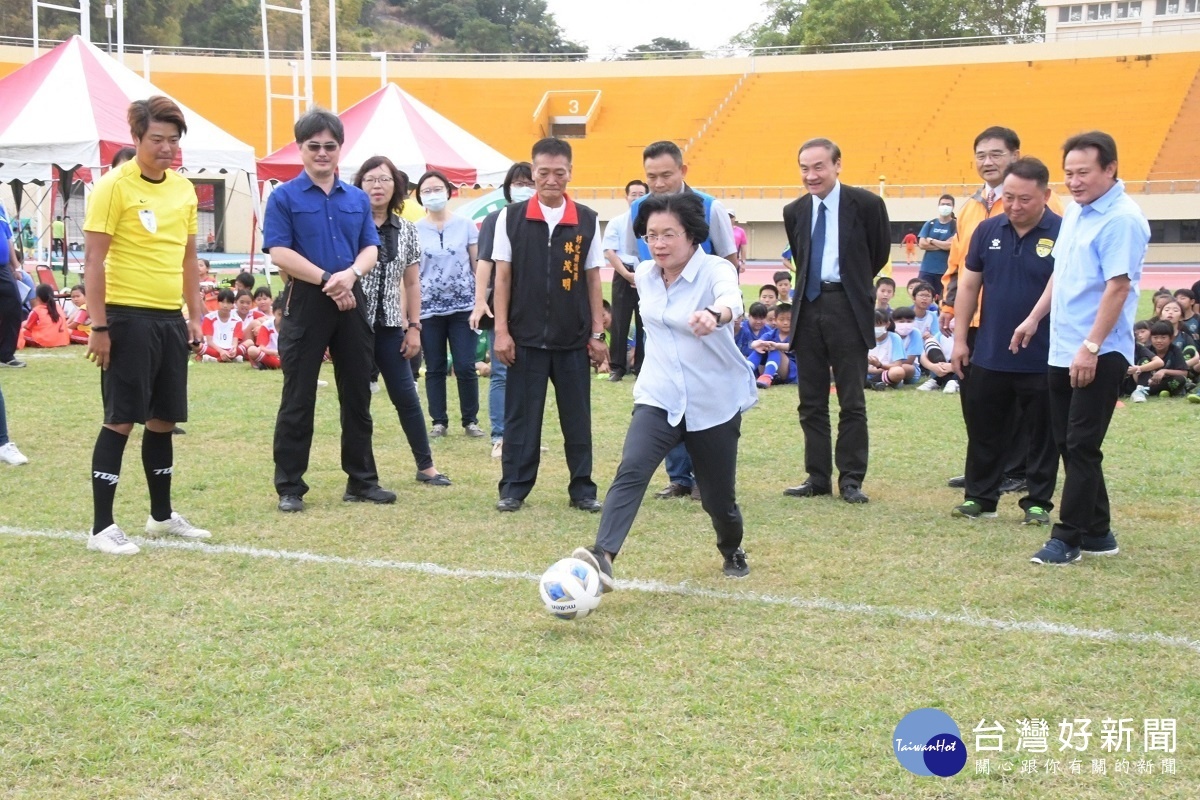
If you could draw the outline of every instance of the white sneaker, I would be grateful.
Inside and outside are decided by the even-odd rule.
[[[378,381],[371,381],[369,385],[370,390],[371,394],[377,394],[380,390]]]
[[[943,394],[955,394],[959,393],[959,382],[952,379],[946,383],[942,390]]]
[[[501,458],[503,449],[503,439],[498,439],[492,443],[491,458]]]
[[[1149,394],[1149,388],[1146,386],[1137,386],[1130,396],[1133,403],[1142,403],[1146,402]],[[0,456],[2,456],[2,449],[0,449]]]
[[[149,515],[145,528],[146,533],[152,535],[172,535],[190,539],[206,539],[212,537],[209,531],[197,528],[176,512],[172,512],[171,517],[165,521],[158,521]]]
[[[11,465],[23,465],[28,463],[28,458],[17,448],[16,444],[11,441],[0,447],[0,462]]]
[[[317,387],[320,388],[328,387],[329,384],[328,381],[317,379]]]
[[[138,546],[129,540],[126,535],[115,523],[101,531],[90,536],[87,543],[87,549],[111,555],[134,555],[141,551]]]
[[[917,391],[931,392],[939,389],[936,380],[930,378],[917,387]]]
[[[219,359],[210,355],[204,354],[201,358],[202,363],[218,363]]]

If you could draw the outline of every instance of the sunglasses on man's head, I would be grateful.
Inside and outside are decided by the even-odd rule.
[[[305,148],[314,154],[323,150],[330,153],[336,151],[340,145],[336,142],[321,142],[309,141],[305,143]]]

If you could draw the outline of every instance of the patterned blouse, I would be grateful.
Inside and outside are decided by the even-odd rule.
[[[362,278],[362,288],[366,301],[366,314],[369,324],[374,328],[377,324],[381,327],[406,327],[405,313],[402,306],[403,290],[403,278],[405,270],[421,260],[421,250],[418,232],[414,224],[392,213],[382,226],[378,226],[380,244],[377,266]]]

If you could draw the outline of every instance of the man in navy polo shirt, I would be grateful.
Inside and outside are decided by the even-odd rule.
[[[285,290],[283,320],[279,328],[279,348],[284,378],[274,437],[275,484],[281,512],[298,512],[304,509],[303,497],[309,488],[302,478],[309,464],[318,377],[326,348],[331,353],[341,408],[341,462],[348,479],[343,501],[354,502],[394,503],[396,495],[380,487],[373,453],[369,382],[373,364],[373,335],[362,309],[364,300],[359,281],[376,263],[379,240],[366,193],[338,179],[336,166],[345,135],[341,121],[329,111],[315,108],[297,120],[294,130],[305,171],[276,189],[269,199],[263,226],[264,250],[289,281]]]
[[[1032,312],[1049,283],[1055,266],[1051,253],[1059,235],[1062,218],[1046,207],[1050,197],[1048,168],[1038,159],[1026,157],[1010,163],[1003,174],[1002,195],[1005,214],[982,221],[973,234],[958,286],[954,315],[959,319],[973,319],[982,294],[980,323],[972,352],[964,335],[956,338],[951,360],[955,370],[972,389],[961,395],[968,437],[964,502],[953,510],[952,516],[970,519],[995,517],[1005,465],[1014,442],[1011,435],[1013,417],[1018,414],[1029,437],[1026,461],[1027,495],[1020,501],[1026,525],[1049,525],[1057,474],[1058,456],[1049,424],[1048,370],[1049,324],[1043,320],[1026,346],[1015,353],[1009,351],[1013,330]]]

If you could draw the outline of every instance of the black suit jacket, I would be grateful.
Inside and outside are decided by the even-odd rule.
[[[890,253],[890,225],[885,203],[881,198],[863,189],[842,184],[839,208],[839,259],[841,280],[855,316],[855,321],[868,348],[875,346],[873,280],[886,264]],[[796,270],[792,316],[792,331],[798,331],[808,270],[813,210],[813,197],[806,194],[784,207],[783,218]],[[795,349],[798,339],[793,335],[791,349]]]

